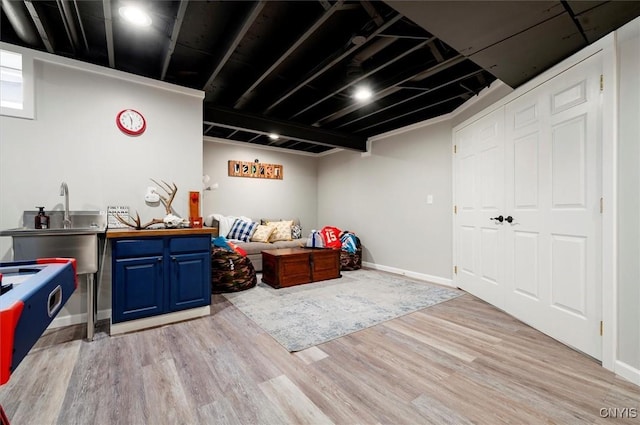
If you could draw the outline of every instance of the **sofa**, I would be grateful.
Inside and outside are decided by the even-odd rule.
[[[262,271],[262,257],[261,252],[264,250],[299,247],[306,246],[308,238],[303,235],[303,231],[298,218],[284,219],[286,220],[265,218],[254,220],[250,218],[242,216],[225,216],[218,214],[213,214],[206,217],[204,221],[204,226],[217,227],[219,236],[224,236],[231,242],[246,252],[247,256],[251,261],[257,273]],[[271,237],[268,242],[257,233],[264,229],[259,226],[247,240],[241,240],[236,238],[237,234],[230,234],[237,219],[247,222],[257,223],[260,226],[267,226],[267,223],[274,223],[291,222],[288,232],[286,224],[281,227],[279,234]]]

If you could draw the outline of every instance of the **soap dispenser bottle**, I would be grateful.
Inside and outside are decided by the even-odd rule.
[[[44,207],[35,207],[39,209],[38,215],[35,216],[35,229],[48,229],[49,227],[49,216],[45,214]]]

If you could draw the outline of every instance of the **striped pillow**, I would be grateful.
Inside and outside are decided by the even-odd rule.
[[[249,242],[254,233],[258,226],[258,223],[244,220],[240,219],[236,219],[232,227],[227,236],[228,239],[237,240],[245,242]]]

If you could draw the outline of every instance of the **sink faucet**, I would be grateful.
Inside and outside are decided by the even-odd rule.
[[[64,196],[65,198],[65,206],[63,222],[63,228],[67,229],[71,227],[71,222],[69,212],[69,194],[68,187],[66,182],[62,182],[61,186],[60,187],[60,196]]]

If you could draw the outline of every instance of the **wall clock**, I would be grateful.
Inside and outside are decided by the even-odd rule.
[[[116,119],[116,123],[119,129],[126,134],[133,136],[141,135],[145,131],[146,127],[146,121],[143,115],[139,112],[135,110],[131,109],[124,109],[118,113]]]

